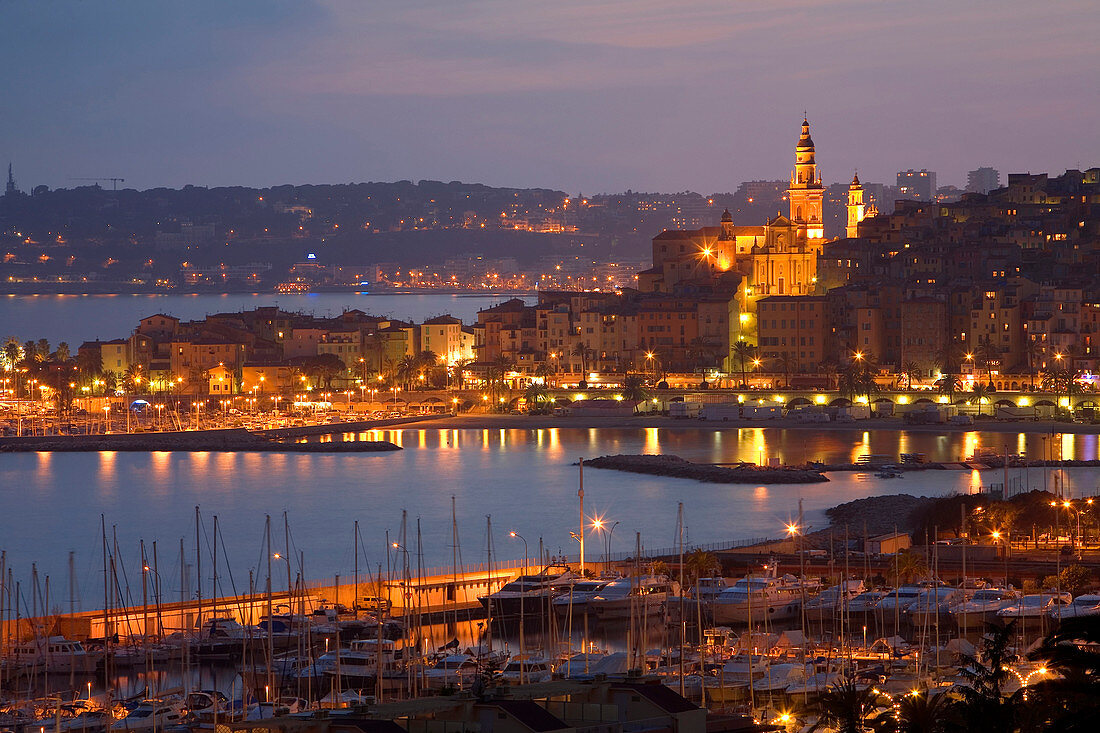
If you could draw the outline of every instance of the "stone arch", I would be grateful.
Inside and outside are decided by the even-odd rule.
[[[839,407],[849,406],[852,405],[852,401],[846,398],[840,397],[835,399],[830,402],[830,406]]]
[[[794,407],[798,407],[805,406],[814,404],[808,399],[803,397],[795,397],[790,400],[787,404],[788,408]]]

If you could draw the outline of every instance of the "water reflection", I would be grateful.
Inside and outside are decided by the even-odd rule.
[[[309,577],[349,575],[353,564],[351,525],[358,518],[362,535],[360,568],[384,561],[385,531],[399,532],[402,509],[408,509],[412,534],[417,516],[422,520],[424,564],[448,564],[452,558],[450,496],[456,496],[461,554],[482,562],[491,543],[498,559],[513,559],[518,550],[502,540],[504,529],[517,529],[534,545],[541,536],[551,551],[573,553],[577,516],[577,458],[616,453],[667,453],[698,462],[729,463],[777,458],[788,464],[817,460],[829,463],[849,462],[863,453],[895,456],[902,452],[924,453],[928,461],[958,461],[984,447],[1009,448],[1034,459],[1045,454],[1096,457],[1097,436],[1066,436],[1053,440],[1038,434],[921,431],[805,430],[675,428],[586,429],[399,430],[369,431],[344,438],[386,439],[405,446],[404,451],[364,454],[316,455],[237,453],[126,453],[10,455],[0,465],[0,503],[20,509],[0,514],[0,544],[16,573],[27,573],[32,562],[56,577],[67,577],[67,550],[76,551],[78,596],[90,600],[101,595],[99,515],[119,527],[120,548],[129,568],[137,567],[137,538],[160,539],[162,548],[177,546],[180,537],[194,538],[194,506],[199,505],[205,518],[218,513],[224,533],[220,563],[230,563],[239,586],[246,588],[248,573],[263,557],[263,516],[288,511],[295,548],[305,553]],[[646,546],[663,547],[674,545],[676,506],[682,500],[694,541],[708,542],[781,533],[779,518],[796,511],[802,497],[809,523],[824,527],[824,508],[877,493],[939,494],[976,491],[1003,480],[1003,472],[961,469],[908,473],[905,478],[888,481],[853,472],[831,474],[829,483],[801,485],[733,486],[593,469],[585,472],[586,508],[621,523],[615,537],[640,533]],[[1026,466],[1008,470],[1012,490],[1062,488],[1076,496],[1095,492],[1100,470]],[[181,559],[177,550],[170,559],[162,553],[162,576],[178,595]],[[188,539],[184,561],[194,568],[194,541]],[[486,514],[493,516],[494,542],[486,536]],[[64,532],[43,532],[41,527],[57,527],[62,516]]]

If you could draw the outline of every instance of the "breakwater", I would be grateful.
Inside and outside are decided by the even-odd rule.
[[[339,441],[306,443],[284,442],[243,429],[235,429],[63,436],[55,435],[10,437],[0,438],[0,452],[35,452],[164,451],[218,452],[227,451],[341,453],[383,452],[401,450],[399,446],[387,441]]]
[[[620,454],[585,460],[585,466],[652,475],[691,479],[711,483],[744,484],[783,484],[828,482],[828,478],[819,471],[807,468],[776,468],[762,467],[752,464],[744,464],[734,467],[695,463],[674,455],[626,455]]]

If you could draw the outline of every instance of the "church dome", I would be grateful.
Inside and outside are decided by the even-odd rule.
[[[809,131],[809,124],[807,119],[804,119],[802,126],[801,135],[797,145],[797,149],[812,149],[815,147]]]
[[[721,219],[722,223],[732,223],[732,216],[727,207],[723,213]]]

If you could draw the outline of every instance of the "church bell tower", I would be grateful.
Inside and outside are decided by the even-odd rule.
[[[856,173],[849,187],[847,207],[847,218],[846,237],[853,238],[858,236],[858,225],[865,217],[864,191],[858,178],[858,173]]]
[[[795,168],[792,173],[788,196],[790,208],[790,220],[797,225],[801,236],[808,240],[819,240],[824,237],[822,211],[824,189],[817,171],[814,144],[810,135],[808,119],[804,119],[799,140],[796,147]]]

